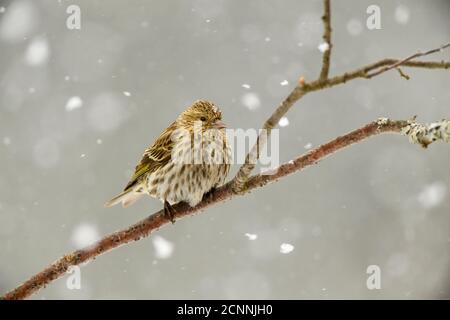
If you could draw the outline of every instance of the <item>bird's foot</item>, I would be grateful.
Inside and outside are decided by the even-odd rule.
[[[175,222],[175,221],[174,217],[176,212],[172,205],[167,201],[164,201],[164,216],[172,222],[173,225]]]
[[[214,187],[212,188],[206,193],[204,195],[203,199],[208,201],[212,201],[214,198],[214,193],[217,189],[218,188]]]

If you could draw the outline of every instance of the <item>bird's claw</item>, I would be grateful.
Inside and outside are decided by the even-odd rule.
[[[214,198],[214,193],[216,190],[216,188],[215,187],[211,188],[206,194],[205,192],[204,199],[208,201],[212,201]]]
[[[175,210],[169,202],[165,201],[164,204],[164,216],[172,222],[173,225],[175,222],[175,215],[176,211]]]

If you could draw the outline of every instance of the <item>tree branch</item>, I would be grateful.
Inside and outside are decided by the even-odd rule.
[[[426,147],[433,142],[438,140],[450,142],[450,120],[444,120],[427,125],[423,125],[412,120],[408,121],[402,120],[395,121],[385,118],[381,118],[349,133],[334,139],[279,167],[270,174],[261,174],[252,176],[248,181],[246,192],[262,187],[283,177],[304,169],[309,166],[316,164],[323,159],[339,150],[378,134],[385,133],[400,133],[409,137],[410,142]],[[161,210],[125,229],[110,234],[91,246],[84,249],[75,251],[62,257],[15,289],[5,294],[1,299],[24,299],[65,274],[69,267],[86,263],[115,248],[133,241],[137,241],[147,236],[152,232],[171,222],[164,214],[163,210]],[[232,198],[235,194],[232,189],[232,182],[229,182],[206,197],[194,208],[185,203],[179,203],[174,206],[175,212],[174,218],[179,219],[199,212],[205,208]]]
[[[276,126],[281,118],[292,106],[292,105],[307,93],[301,86],[296,86],[292,92],[282,102],[275,110],[270,117],[266,121],[263,126],[263,130],[260,135],[259,135],[255,144],[247,155],[245,161],[232,181],[232,188],[235,193],[240,193],[245,192],[245,184],[249,176],[255,167],[256,161],[259,157],[259,149],[263,146],[268,135],[270,135],[271,130]]]
[[[438,62],[410,61],[416,58],[425,56],[442,51],[450,46],[450,43],[435,49],[429,50],[423,53],[419,52],[402,59],[384,59],[348,73],[338,76],[332,78],[328,78],[332,44],[331,39],[332,28],[331,27],[331,13],[330,0],[324,0],[324,13],[322,17],[324,28],[324,33],[323,38],[328,47],[323,53],[322,66],[319,78],[311,83],[306,83],[302,77],[299,82],[284,101],[278,106],[266,122],[264,123],[263,130],[258,137],[255,144],[247,155],[244,163],[240,168],[233,180],[232,191],[238,194],[245,192],[247,180],[254,168],[259,155],[259,150],[264,146],[271,131],[278,123],[281,118],[286,114],[293,105],[307,93],[324,89],[358,78],[363,78],[370,79],[392,69],[402,66],[435,69],[439,68],[446,69],[450,67],[450,62]],[[373,71],[373,73],[368,72]]]
[[[323,89],[332,87],[340,84],[344,84],[349,81],[360,78],[364,79],[368,79],[368,75],[370,71],[379,69],[384,66],[393,65],[403,60],[397,59],[387,58],[346,73],[330,78],[325,81],[319,81],[317,80],[310,83],[306,83],[303,85],[305,90],[309,92],[316,91]],[[401,66],[413,68],[434,69],[450,69],[450,61],[407,61],[402,63],[401,62]],[[378,71],[376,77],[387,71],[391,70],[393,68],[383,68],[383,72],[379,73]],[[375,76],[369,77],[369,79],[373,78]]]
[[[323,53],[322,64],[322,68],[320,74],[319,79],[323,81],[328,78],[330,63],[331,52],[332,48],[331,36],[332,32],[331,23],[331,17],[330,0],[323,0],[324,8],[324,13],[322,19],[324,26],[324,32],[323,36],[324,44],[326,45],[325,50]]]
[[[302,80],[291,92],[288,96],[275,110],[263,126],[266,131],[261,133],[258,138],[256,143],[246,157],[245,161],[234,178],[232,190],[236,193],[241,193],[245,191],[247,179],[255,167],[256,161],[259,157],[259,150],[264,144],[272,129],[277,125],[279,121],[299,99],[308,93],[321,90],[339,85],[358,78],[370,79],[400,66],[415,68],[432,69],[446,69],[450,68],[450,61],[410,61],[416,57],[421,57],[435,53],[449,47],[450,43],[438,48],[430,50],[424,53],[418,53],[403,59],[395,59],[389,58],[378,61],[359,68],[325,80],[318,79],[309,83]]]
[[[450,43],[444,45],[439,48],[433,49],[428,51],[424,53],[419,52],[415,54],[409,56],[402,60],[396,62],[384,67],[377,71],[366,75],[366,78],[370,79],[371,78],[385,72],[398,67],[405,64],[405,63],[414,59],[417,58],[425,56],[442,51],[447,48],[450,47]]]

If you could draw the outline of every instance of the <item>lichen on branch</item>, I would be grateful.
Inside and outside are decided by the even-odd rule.
[[[402,134],[407,135],[411,143],[420,144],[423,148],[427,148],[432,142],[440,140],[446,142],[450,142],[450,121],[445,119],[438,122],[435,122],[427,125],[423,125],[414,121],[409,121],[407,126],[402,129]]]

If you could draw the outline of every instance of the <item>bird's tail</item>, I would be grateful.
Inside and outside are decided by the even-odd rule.
[[[111,207],[119,203],[122,203],[122,206],[125,208],[131,205],[139,199],[142,195],[142,193],[139,193],[134,190],[136,189],[127,189],[104,204],[105,207]]]

